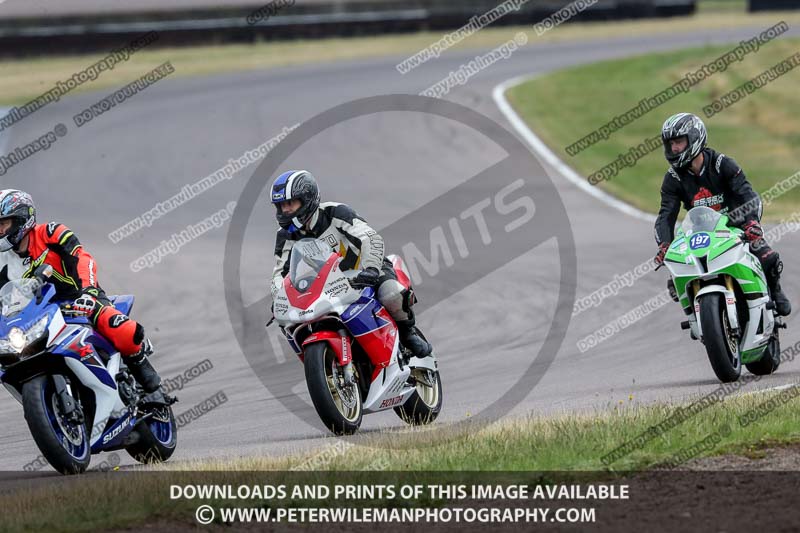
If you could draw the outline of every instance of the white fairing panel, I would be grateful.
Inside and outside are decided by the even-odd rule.
[[[92,423],[92,431],[89,444],[94,445],[99,439],[109,419],[112,415],[116,416],[125,411],[125,407],[119,395],[117,388],[106,385],[80,361],[67,356],[64,360],[66,364],[84,386],[92,390],[95,395],[96,407],[94,419]],[[76,325],[69,325],[56,340],[59,344],[74,335],[79,338],[88,336],[89,330]],[[111,359],[107,368],[113,381],[116,372],[111,372],[114,366],[119,369],[119,354],[115,354]]]
[[[769,341],[775,326],[774,315],[772,310],[766,309],[766,305],[769,300],[767,296],[758,299],[748,301],[749,315],[749,320],[741,346],[741,351],[748,351],[763,346]],[[759,324],[763,319],[763,324],[762,333],[757,333]]]
[[[740,244],[726,251],[709,262],[708,267],[709,272],[717,272],[734,264],[742,263],[743,264],[749,264],[749,260],[744,256],[748,255],[744,246]]]
[[[367,397],[363,404],[363,409],[365,413],[375,412],[395,407],[404,403],[415,389],[407,385],[407,381],[410,375],[410,366],[405,366],[401,369],[397,359],[399,352],[399,342],[396,338],[392,355],[388,366],[384,368],[372,383]]]
[[[723,297],[726,307],[730,326],[735,329],[739,327],[738,320],[738,314],[736,308],[735,294],[722,285],[709,285],[703,288],[695,295],[695,307],[698,323],[700,322],[700,316],[699,299],[703,296],[712,293],[720,293]]]
[[[47,343],[49,347],[56,338],[66,326],[62,313],[59,308],[54,315],[48,326],[48,339]]]

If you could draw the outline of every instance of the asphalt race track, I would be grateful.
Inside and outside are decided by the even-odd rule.
[[[474,52],[448,53],[402,76],[393,67],[402,57],[308,66],[199,78],[167,78],[78,129],[71,117],[112,91],[71,95],[32,115],[0,135],[8,150],[26,143],[63,122],[69,131],[47,150],[10,169],[1,185],[30,191],[38,205],[40,221],[60,221],[71,227],[98,261],[100,283],[110,293],[136,293],[134,316],[147,327],[158,350],[153,361],[165,379],[178,375],[207,358],[214,367],[179,390],[178,414],[222,391],[228,401],[180,430],[175,462],[254,455],[277,455],[319,448],[334,441],[310,412],[301,364],[274,350],[270,341],[263,342],[263,370],[285,386],[265,388],[244,357],[231,327],[222,281],[228,223],[188,243],[153,267],[134,273],[129,264],[191,224],[196,224],[238,199],[257,166],[251,166],[115,245],[107,234],[279,132],[341,103],[380,94],[417,94],[476,56]],[[309,168],[319,179],[324,199],[350,203],[377,229],[392,227],[389,252],[413,241],[429,258],[428,232],[440,226],[448,230],[446,212],[461,201],[459,186],[502,160],[506,154],[494,141],[456,122],[429,114],[394,112],[371,114],[335,125],[302,146],[280,168]],[[446,404],[437,425],[475,416],[509,390],[530,365],[551,326],[562,278],[558,241],[546,239],[534,248],[503,252],[498,268],[457,256],[447,276],[435,276],[420,285],[419,323],[438,351]],[[718,385],[701,344],[690,340],[678,325],[684,316],[677,304],[667,305],[583,354],[577,348],[578,341],[664,290],[667,274],[659,270],[572,319],[557,357],[536,386],[510,414],[603,410],[619,404],[683,400],[712,390]],[[651,224],[625,215],[578,189],[550,168],[531,164],[529,168],[514,168],[537,189],[552,180],[566,208],[577,252],[577,297],[585,296],[655,254]],[[491,97],[493,87],[510,78],[603,59],[711,43],[739,42],[764,28],[591,42],[528,45],[454,89],[446,98],[480,113],[513,131]],[[242,256],[242,282],[247,306],[267,296],[276,224],[264,194],[248,224]],[[19,471],[39,455],[24,421],[21,407],[7,394],[0,400],[0,470]],[[786,265],[784,288],[797,307],[800,238],[791,233],[777,245]],[[748,389],[776,387],[799,380],[800,363],[792,361]],[[468,190],[469,198],[493,198],[509,178],[501,173]],[[363,431],[403,427],[392,411],[364,417]],[[531,231],[566,234],[570,228],[548,226],[548,206],[539,204]],[[784,348],[799,340],[794,313],[782,335]],[[664,118],[658,109],[646,117],[656,134]],[[255,323],[267,316],[264,302],[251,320]],[[408,224],[394,223],[419,210]],[[489,237],[500,242],[509,237],[497,232]],[[653,189],[652,204],[657,207],[659,192]],[[123,464],[132,464],[126,454],[120,453]],[[109,456],[95,456],[94,466]],[[301,399],[290,399],[292,389]]]

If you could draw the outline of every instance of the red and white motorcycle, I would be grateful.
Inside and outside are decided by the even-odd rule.
[[[292,248],[289,273],[274,293],[274,317],[293,349],[304,364],[307,385],[314,406],[324,425],[337,435],[354,433],[360,426],[363,414],[377,412],[392,408],[406,422],[415,425],[427,424],[436,419],[442,407],[442,387],[435,354],[422,358],[415,357],[400,344],[397,326],[388,312],[376,298],[373,288],[354,289],[349,282],[358,272],[352,271],[343,272],[339,267],[342,258],[323,240],[301,239]],[[410,278],[400,257],[390,255],[399,283],[410,289]]]

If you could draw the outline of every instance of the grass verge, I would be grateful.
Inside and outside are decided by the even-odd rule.
[[[573,157],[566,152],[565,148],[618,115],[634,107],[643,99],[665,90],[684,76],[731,49],[732,46],[694,48],[667,53],[652,54],[566,69],[529,81],[508,91],[509,100],[521,116],[558,156],[583,176],[589,176],[648,138],[658,135],[663,121],[673,113],[688,111],[704,118],[708,129],[710,146],[736,159],[757,191],[764,191],[775,183],[796,173],[800,159],[800,93],[796,90],[800,77],[800,69],[793,70],[706,120],[703,107],[798,51],[799,39],[779,39],[766,44],[757,52],[702,81],[687,91],[670,100]],[[657,212],[660,199],[659,191],[667,165],[660,148],[601,184],[604,189],[646,211]],[[800,205],[800,190],[795,187],[765,209],[765,217],[784,219]]]
[[[169,484],[226,483],[276,484],[286,473],[260,474],[253,470],[286,470],[312,464],[319,473],[306,473],[305,482],[342,482],[347,471],[379,470],[380,482],[390,483],[394,478],[413,483],[408,477],[438,471],[444,480],[448,471],[553,472],[547,480],[570,479],[571,473],[590,472],[607,477],[616,477],[601,461],[602,455],[658,425],[676,412],[676,405],[637,406],[631,396],[613,408],[594,415],[566,415],[548,419],[533,417],[499,423],[480,432],[472,431],[457,435],[452,432],[416,430],[389,432],[369,438],[376,447],[383,441],[409,439],[410,449],[396,451],[360,446],[340,446],[338,440],[316,454],[281,458],[229,458],[162,465],[169,472],[113,472],[33,485],[0,495],[0,506],[3,510],[2,528],[9,530],[59,530],[90,531],[102,528],[120,528],[157,520],[190,522],[199,501],[169,500]],[[618,471],[635,471],[672,461],[680,463],[687,458],[726,454],[757,455],[760,448],[796,442],[800,436],[800,413],[794,400],[796,390],[734,396],[713,404],[677,426],[657,436],[611,466]],[[754,412],[763,416],[752,422]],[[750,420],[751,424],[743,425],[739,420]],[[401,478],[401,471],[412,471]],[[202,469],[203,473],[185,470]]]
[[[266,42],[244,45],[230,45],[142,49],[127,61],[104,73],[94,81],[81,84],[74,92],[118,88],[130,82],[166,61],[170,61],[176,70],[175,76],[196,76],[227,72],[255,70],[286,66],[396,55],[401,60],[441,39],[444,32],[422,32],[409,34],[366,37]],[[489,27],[470,36],[454,46],[452,50],[485,49],[505,43],[519,31],[527,31],[530,39],[528,46],[551,42],[588,40],[595,39],[717,30],[726,28],[769,26],[782,19],[791,25],[800,22],[800,12],[756,14],[721,11],[710,9],[693,16],[662,19],[565,24],[537,37],[532,26]],[[89,54],[28,59],[0,59],[0,105],[21,105],[49,90],[59,81],[64,81],[101,58],[105,54]]]

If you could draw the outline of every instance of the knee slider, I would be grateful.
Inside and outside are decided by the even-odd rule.
[[[772,266],[772,270],[774,274],[774,275],[779,276],[782,274],[783,270],[783,263],[777,255],[777,252],[776,255],[776,260]]]
[[[417,301],[416,295],[413,290],[409,288],[403,291],[403,308],[407,313],[412,314],[412,310],[411,308]]]

